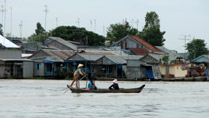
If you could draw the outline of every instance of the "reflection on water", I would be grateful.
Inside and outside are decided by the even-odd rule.
[[[141,93],[132,93],[128,94],[124,93],[118,93],[94,94],[90,93],[74,94],[69,91],[65,93],[66,89],[66,85],[70,81],[60,80],[14,80],[0,80],[0,118],[52,118],[87,117],[85,118],[94,117],[121,117],[119,118],[127,117],[134,118],[138,117],[143,118],[168,118],[186,117],[195,118],[199,117],[204,118],[208,118],[209,114],[209,83],[205,82],[135,82],[120,82],[120,87],[127,88],[137,87],[143,84],[147,84],[144,89]],[[95,84],[101,88],[107,88],[112,83],[107,81],[103,82],[99,81]],[[85,85],[85,82],[81,82],[81,84]]]

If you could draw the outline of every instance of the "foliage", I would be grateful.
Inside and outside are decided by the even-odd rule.
[[[81,42],[82,46],[83,45],[95,46],[104,45],[105,37],[102,36],[97,34],[90,31],[88,31],[84,28],[78,28],[74,26],[60,26],[50,32],[51,35],[55,37],[60,37],[66,40]]]
[[[176,60],[171,60],[170,64],[177,64],[177,60],[175,59]]]
[[[150,44],[154,46],[162,46],[165,44],[163,43],[165,40],[163,36],[165,33],[165,31],[161,32],[160,29],[160,21],[158,16],[157,13],[156,13],[152,11],[153,12],[149,12],[146,14],[145,21],[146,22],[144,27],[142,31],[142,32],[139,33],[139,37],[140,37],[144,40]]]
[[[169,61],[169,56],[167,55],[162,57],[162,61],[167,62]]]
[[[45,29],[43,28],[39,22],[36,24],[37,29],[35,30],[36,34],[36,35],[43,34],[45,33]]]
[[[204,54],[207,54],[208,52],[207,48],[206,47],[206,42],[205,44],[204,40],[200,39],[194,39],[189,43],[187,44],[186,49],[187,50],[189,54],[188,59],[191,60],[195,58]]]
[[[48,37],[48,33],[44,34],[38,34],[40,35],[33,34],[29,37],[28,38],[28,42],[42,42]]]
[[[111,42],[115,42],[123,38],[128,35],[136,35],[138,34],[138,30],[130,26],[129,23],[122,24],[118,23],[119,24],[111,24],[109,28],[108,27],[107,35],[107,39],[111,41]]]
[[[44,31],[46,30],[43,28],[39,22],[35,25],[37,26],[34,34],[33,34],[29,37],[28,38],[28,42],[42,42],[43,41],[48,37],[48,33]]]
[[[2,27],[3,27],[1,23],[0,25],[0,35],[4,36],[3,35],[3,32]]]

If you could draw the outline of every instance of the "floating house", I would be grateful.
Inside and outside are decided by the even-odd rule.
[[[146,62],[148,64],[152,65],[152,68],[148,67],[146,68],[151,72],[152,70],[153,74],[154,74],[159,72],[159,70],[162,75],[168,74],[171,74],[175,76],[173,77],[185,77],[187,73],[187,68],[188,64],[184,64],[178,63],[180,64],[175,64],[163,63],[162,58],[165,56],[161,54],[149,54],[140,59],[140,61]]]
[[[148,63],[138,60],[134,59],[136,60],[128,60],[126,69],[125,73],[126,72],[127,79],[143,80],[148,79],[153,80],[157,80],[161,79],[161,74],[158,66],[156,65],[146,64]]]
[[[80,63],[84,64],[84,71],[89,74],[92,73],[94,73],[93,66],[93,64],[95,61],[103,56],[103,54],[93,53],[77,53],[73,55],[66,60],[64,61],[66,62],[68,66],[67,65],[67,70],[73,73],[77,68],[78,64]]]
[[[209,55],[202,55],[192,60],[191,63],[200,65],[204,65],[205,66],[207,70],[205,72],[208,77],[209,73]]]
[[[15,44],[4,37],[0,35],[0,78],[22,78],[33,77],[33,70],[32,66],[34,62],[28,59],[22,59],[21,56],[21,52],[20,47]]]
[[[37,52],[28,58],[34,61],[34,76],[35,76],[53,77],[63,75],[67,73],[67,66],[65,62],[63,61],[65,60],[74,54],[76,54],[71,50],[55,50],[41,49],[41,50]]]
[[[159,64],[159,66],[161,74],[166,75],[167,74],[171,74],[175,76],[173,77],[178,77],[176,78],[181,77],[185,77],[187,74],[188,64]]]
[[[208,63],[209,65],[209,55],[202,55],[196,58],[191,61],[192,63],[201,64],[206,64],[206,67]]]
[[[98,59],[94,62],[94,71],[96,75],[97,76],[101,77],[105,77],[122,78],[126,78],[124,71],[124,66],[128,65],[127,64],[127,60],[132,59],[138,59],[138,60],[143,57],[141,56],[130,55],[126,56],[114,56],[116,55],[111,56],[107,56],[105,55]]]
[[[121,48],[122,49],[127,50],[135,48],[143,48],[147,50],[149,52],[153,53],[157,53],[161,52],[161,51],[148,43],[140,38],[136,36],[127,36],[118,41],[112,44],[112,46],[120,46]]]
[[[33,77],[33,61],[28,59],[0,59],[0,78],[20,78],[20,79],[24,78]]]
[[[165,55],[159,54],[149,54],[145,56],[140,59],[140,61],[144,62],[146,64],[140,64],[142,65],[140,66],[145,68],[146,75],[146,78],[153,79],[157,80],[162,78],[161,76],[160,67],[159,69],[159,64],[164,56]]]

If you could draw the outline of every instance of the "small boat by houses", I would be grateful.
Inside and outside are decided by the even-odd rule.
[[[142,87],[135,88],[131,88],[125,89],[126,88],[121,88],[118,90],[114,90],[104,89],[90,90],[82,89],[70,88],[68,84],[67,86],[72,92],[73,93],[140,93],[145,86],[145,85],[140,86]]]

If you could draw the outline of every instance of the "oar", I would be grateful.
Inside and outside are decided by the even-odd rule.
[[[65,94],[68,90],[68,87],[64,92]]]
[[[87,78],[88,80],[87,75],[83,76],[78,82],[78,85],[80,89],[80,80],[85,79],[83,78]],[[70,87],[68,86],[70,85],[67,85],[67,89],[63,92],[66,93]],[[86,86],[87,86],[87,85],[86,84]]]
[[[80,89],[80,81],[85,78],[89,79],[87,78],[87,74],[81,78],[78,82],[78,85]]]
[[[65,93],[68,91],[69,87],[69,85],[67,85],[67,87],[64,92]]]

